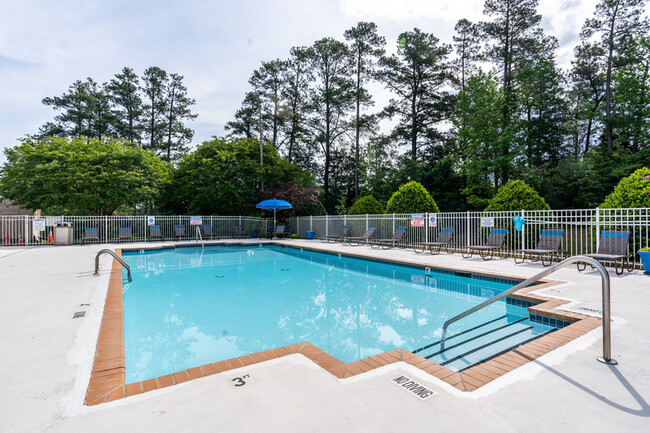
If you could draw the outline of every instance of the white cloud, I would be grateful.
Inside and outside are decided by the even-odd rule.
[[[471,0],[403,0],[399,1],[381,0],[340,0],[340,7],[343,14],[357,19],[370,20],[374,19],[398,22],[405,22],[424,19],[422,18],[438,19],[455,22],[461,18],[465,18],[471,21],[476,21],[482,19],[483,1]]]

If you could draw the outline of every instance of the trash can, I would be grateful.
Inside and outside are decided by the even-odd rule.
[[[54,245],[71,245],[73,242],[73,228],[72,223],[68,222],[60,222],[55,225],[54,231]]]
[[[251,238],[257,238],[259,233],[258,230],[251,230]]]
[[[306,235],[308,240],[313,240],[314,238],[315,232],[313,231],[306,231]]]

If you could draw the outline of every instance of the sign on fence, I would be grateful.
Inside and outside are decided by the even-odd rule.
[[[44,218],[34,218],[32,222],[32,228],[33,232],[41,232],[46,230],[46,219]]]
[[[155,225],[155,216],[148,216],[147,218],[147,222],[148,226],[152,226]]]
[[[424,225],[425,214],[411,214],[411,218],[410,219],[411,223],[411,227],[424,227],[425,223]]]
[[[429,227],[436,227],[437,225],[437,215],[435,214],[429,214]]]
[[[202,217],[200,216],[191,216],[190,219],[190,225],[202,225]]]
[[[494,227],[494,218],[492,217],[481,217],[481,227]]]

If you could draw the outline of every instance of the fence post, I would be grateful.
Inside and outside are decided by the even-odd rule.
[[[300,232],[300,216],[297,216],[296,219],[296,232],[299,236]]]
[[[596,235],[595,233],[596,239],[596,250],[597,252],[599,248],[600,238],[600,209],[598,206],[596,209]]]
[[[428,243],[428,239],[429,223],[429,213],[425,213],[425,220],[424,224],[425,236],[425,243]]]
[[[108,241],[108,216],[104,216],[105,229],[104,234],[104,243],[107,243]]]
[[[313,217],[314,216],[310,215],[310,231],[313,231]]]
[[[525,249],[525,224],[522,224],[521,241],[521,248],[522,250]],[[521,212],[521,216],[525,223],[525,210],[522,209]]]
[[[370,215],[366,214],[366,219],[365,217],[366,223],[366,231],[368,230],[369,226],[369,216]]]
[[[470,211],[467,211],[467,221],[466,225],[467,231],[467,241],[466,246],[467,246],[471,245],[470,228]]]
[[[31,242],[31,236],[29,236],[29,216],[25,215],[24,233],[24,237],[23,242],[25,246],[29,246]]]
[[[392,216],[392,231],[394,234],[395,230],[395,213],[393,213]]]
[[[326,237],[330,235],[328,233],[329,231],[329,217],[330,216],[326,215],[325,222],[325,235]]]

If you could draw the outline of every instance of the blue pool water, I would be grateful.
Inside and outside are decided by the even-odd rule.
[[[124,285],[124,334],[127,384],[201,365],[299,342],[308,341],[344,362],[350,362],[397,348],[413,351],[423,348],[419,354],[457,371],[508,347],[552,330],[549,326],[529,322],[527,308],[500,301],[451,326],[446,351],[441,353],[436,347],[444,321],[512,286],[516,282],[496,281],[457,275],[448,271],[429,270],[274,246],[225,246],[221,247],[167,249],[154,252],[123,252],[123,257],[132,269],[133,282]],[[486,349],[486,341],[495,340],[499,342]]]

